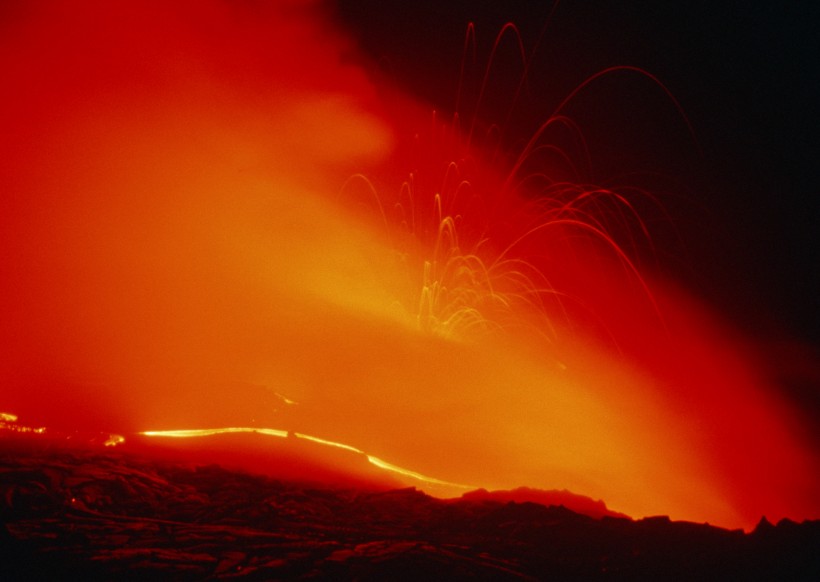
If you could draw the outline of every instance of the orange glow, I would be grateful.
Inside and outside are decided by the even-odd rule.
[[[18,419],[16,415],[9,413],[0,413],[0,434],[4,431],[9,431],[14,433],[31,434],[44,434],[46,430],[44,427],[30,427],[17,423]]]
[[[806,425],[769,376],[763,353],[677,285],[638,268],[609,232],[627,226],[642,240],[650,234],[625,193],[578,183],[570,154],[535,141],[509,166],[488,164],[486,150],[408,99],[387,103],[366,74],[352,40],[331,25],[319,0],[255,3],[190,0],[182,2],[20,2],[5,10],[0,37],[0,61],[7,90],[0,97],[0,181],[0,290],[4,319],[0,334],[0,406],[51,428],[181,437],[211,435],[211,429],[157,430],[182,427],[246,427],[218,429],[299,438],[365,455],[370,463],[428,486],[568,489],[635,517],[657,514],[733,527],[752,527],[764,513],[770,519],[820,517],[818,455],[801,432]],[[573,125],[558,112],[544,127]]]
[[[6,432],[24,436],[35,435],[43,435],[51,441],[71,441],[80,442],[84,444],[91,443],[100,444],[105,447],[115,447],[125,443],[125,437],[117,434],[99,433],[80,432],[76,430],[68,432],[64,431],[48,429],[45,427],[31,427],[24,424],[18,423],[18,417],[13,414],[0,412],[0,437]]]
[[[400,467],[368,454],[352,446],[296,432],[290,433],[281,430],[265,428],[239,427],[224,427],[226,428],[202,429],[193,429],[158,431],[147,431],[140,434],[150,437],[177,438],[196,438],[226,434],[249,433],[285,438],[290,437],[337,448],[364,456],[370,464],[395,474],[415,481],[419,481],[422,486],[433,487],[435,492],[439,494],[462,490],[475,489],[475,487],[453,483],[426,476],[414,471]]]
[[[108,439],[103,443],[105,447],[113,447],[121,445],[125,442],[125,438],[120,435],[110,435]]]

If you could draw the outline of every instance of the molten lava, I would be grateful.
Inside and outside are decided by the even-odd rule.
[[[550,144],[547,130],[511,164],[488,163],[489,151],[448,120],[442,122],[408,99],[388,102],[366,73],[352,40],[334,27],[317,0],[266,4],[225,2],[87,2],[8,3],[2,9],[0,64],[6,77],[0,119],[6,137],[0,144],[0,273],[4,323],[0,336],[0,405],[46,426],[132,434],[194,436],[211,427],[302,438],[362,454],[370,463],[432,485],[474,484],[488,489],[524,486],[573,490],[636,517],[653,514],[751,528],[764,513],[770,518],[820,518],[818,455],[802,433],[804,422],[768,376],[756,347],[675,284],[642,269],[611,232],[624,228],[645,241],[650,234],[626,192],[592,185],[577,177],[571,151]],[[561,110],[544,127],[574,127]]]
[[[368,454],[352,446],[300,433],[292,433],[275,429],[244,427],[225,427],[227,428],[205,429],[171,430],[167,431],[148,431],[141,433],[147,437],[174,438],[195,438],[226,434],[250,433],[283,438],[290,437],[341,449],[365,456],[370,464],[403,477],[407,477],[420,482],[423,486],[442,486],[450,490],[465,490],[474,488],[469,486],[457,484],[426,476],[411,470],[399,467],[388,462]],[[441,487],[436,491],[441,492]]]

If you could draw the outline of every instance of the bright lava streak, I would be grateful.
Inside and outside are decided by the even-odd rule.
[[[396,466],[373,456],[366,455],[369,462],[374,465],[383,469],[407,476],[419,480],[433,484],[454,487],[467,490],[477,489],[477,487],[454,483],[425,476],[419,473]]]
[[[371,455],[355,447],[342,443],[336,442],[305,434],[274,429],[246,427],[225,427],[227,428],[174,430],[162,431],[145,431],[138,434],[150,437],[193,438],[211,436],[222,434],[245,433],[254,433],[281,438],[285,438],[289,436],[327,446],[343,449],[364,456],[370,464],[385,470],[434,485],[448,486],[466,490],[474,489],[477,487],[454,483],[430,477],[414,471],[400,467]]]
[[[199,429],[179,430],[157,431],[147,431],[138,433],[145,436],[154,437],[189,438],[211,436],[219,434],[240,433],[255,433],[284,438],[288,436],[287,431],[271,429],[244,427],[230,427],[218,429]]]
[[[307,435],[300,433],[293,433],[298,438],[300,438],[314,442],[324,445],[339,448],[353,452],[359,454],[367,454],[362,451],[352,446]]]

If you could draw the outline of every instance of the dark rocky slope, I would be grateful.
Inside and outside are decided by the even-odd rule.
[[[558,506],[511,502],[473,496],[455,500],[438,500],[413,489],[387,490],[365,486],[340,488],[277,479],[120,449],[32,445],[23,439],[0,437],[0,578],[7,580],[50,579],[148,579],[200,580],[209,578],[373,580],[512,580],[757,579],[820,580],[820,521],[771,524],[764,520],[751,534],[659,517],[635,521],[615,517],[591,518]]]

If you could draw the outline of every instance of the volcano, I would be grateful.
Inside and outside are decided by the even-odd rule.
[[[694,576],[817,573],[810,554],[820,513],[820,459],[817,428],[818,359],[810,331],[788,319],[766,274],[736,274],[770,263],[756,238],[796,232],[797,219],[782,225],[765,213],[750,242],[728,244],[714,231],[743,232],[753,179],[732,183],[742,157],[750,174],[786,155],[725,155],[731,141],[715,128],[778,145],[766,132],[734,132],[731,115],[760,111],[730,88],[699,97],[701,76],[675,74],[691,55],[704,55],[703,79],[746,70],[726,60],[735,52],[695,40],[721,31],[637,0],[622,12],[556,2],[535,19],[459,1],[451,13],[423,2],[398,19],[390,3],[340,0],[125,2],[7,1],[0,9],[0,64],[8,90],[0,98],[0,310],[0,404],[3,447],[3,542],[13,576],[53,576],[70,568],[90,577],[146,577],[152,569],[172,577],[511,577],[660,576],[663,568]],[[779,207],[790,182],[770,179],[768,203]],[[647,34],[655,15],[686,29]],[[736,211],[722,221],[709,219],[711,204],[723,209],[733,199]],[[813,263],[787,288],[810,290]],[[783,164],[798,191],[799,164]],[[792,133],[816,140],[804,119]],[[718,103],[745,103],[710,118]],[[805,323],[818,295],[806,291]],[[642,38],[653,38],[657,50],[638,51]]]

